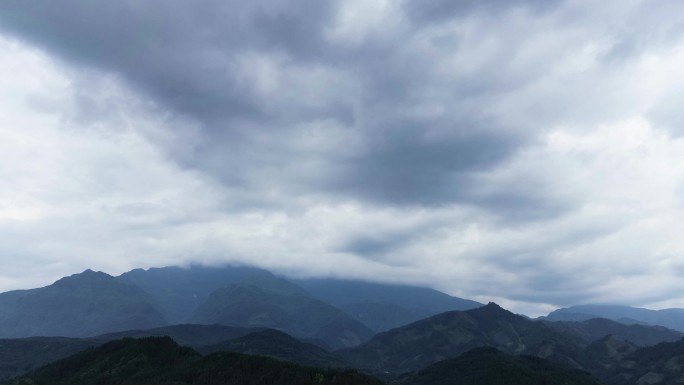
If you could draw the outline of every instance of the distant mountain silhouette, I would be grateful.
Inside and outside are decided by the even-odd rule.
[[[122,330],[133,329],[144,329],[166,325],[166,321],[153,305],[151,297],[139,287],[124,283],[104,273],[87,270],[82,273],[63,278],[49,286],[37,289],[13,291],[0,294],[0,337],[9,338],[15,337],[48,336],[84,337]]]
[[[677,308],[658,310],[654,310],[624,306],[610,305],[578,305],[553,311],[547,316],[541,318],[552,321],[584,321],[593,318],[605,318],[628,324],[641,324],[658,325],[682,332],[684,332],[684,309]]]
[[[599,381],[587,372],[577,370],[573,370],[537,357],[527,356],[511,356],[491,347],[483,347],[471,350],[456,358],[441,361],[417,372],[406,375],[399,379],[398,384],[415,385],[552,385],[600,385]]]
[[[312,297],[328,303],[344,311],[377,333],[440,313],[453,310],[465,310],[482,306],[477,302],[450,296],[432,289],[419,287],[365,282],[361,281],[323,278],[325,279],[287,279],[291,282],[307,291]],[[208,267],[192,266],[187,268],[171,267],[132,270],[117,277],[122,281],[139,286],[152,295],[156,306],[170,323],[185,323],[189,322],[199,306],[204,303],[212,292],[243,280],[253,275],[268,272],[263,269],[241,266]]]
[[[185,268],[177,267],[151,268],[146,270],[140,269],[135,269],[116,277],[121,281],[138,286],[150,294],[165,318],[172,324],[187,323],[195,312],[198,306],[204,302],[213,291],[244,279],[257,273],[266,272],[262,269],[242,266],[211,267],[195,266]]]
[[[483,304],[473,301],[454,297],[429,288],[366,282],[355,280],[327,279],[300,279],[292,281],[320,300],[330,303],[346,312],[376,332],[380,332],[408,324],[427,317],[452,310],[466,310],[483,306]]]
[[[244,355],[237,353],[216,353],[203,357],[192,349],[180,346],[168,337],[149,337],[141,339],[126,339],[114,341],[97,348],[85,351],[32,372],[14,381],[15,385],[112,385],[117,384],[137,385],[166,384],[183,385],[187,384],[200,385],[227,384],[242,385],[330,384],[339,385],[353,384],[364,385],[382,385],[380,381],[357,372],[307,367],[266,357]]]
[[[476,347],[491,346],[512,354],[524,354],[537,356],[572,367],[580,367],[581,352],[584,346],[579,338],[560,333],[538,321],[532,321],[503,309],[494,303],[482,307],[466,311],[454,311],[441,314],[395,329],[377,335],[369,341],[357,347],[339,351],[340,355],[357,367],[376,372],[401,373],[422,368],[442,360],[455,357]]]
[[[244,327],[264,327],[278,329],[299,338],[319,339],[332,348],[355,346],[372,337],[372,331],[345,313],[331,305],[310,296],[306,291],[290,282],[266,272],[261,272],[251,277],[214,292],[197,310],[191,322],[203,324],[220,324]]]
[[[628,341],[638,346],[648,346],[657,344],[663,342],[671,342],[676,341],[684,337],[684,333],[660,326],[652,326],[636,324],[625,324],[603,318],[593,318],[582,322],[570,321],[545,321],[548,326],[558,331],[578,336],[588,343],[590,343],[609,335],[621,340]]]

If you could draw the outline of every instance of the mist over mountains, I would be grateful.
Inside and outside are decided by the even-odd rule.
[[[228,266],[221,268],[194,267],[188,268],[169,267],[145,270],[137,269],[116,277],[89,270],[62,279],[45,288],[0,293],[0,338],[43,336],[88,337],[106,333],[136,329],[148,329],[166,325],[184,323],[212,324],[217,323],[242,327],[276,327],[299,337],[317,340],[324,345],[335,348],[356,345],[368,339],[377,331],[381,331],[450,309],[465,309],[477,307],[479,303],[449,296],[434,290],[416,287],[337,280],[299,280],[289,281],[257,268]],[[345,308],[358,310],[345,312]]]
[[[28,376],[12,383],[39,380],[51,385],[44,373],[57,373],[52,369],[39,369],[46,364],[62,365],[60,359],[75,365],[108,365],[98,353],[84,361],[67,361],[70,355],[127,338],[152,338],[169,337],[177,344],[193,348],[194,354],[207,355],[224,352],[271,357],[309,367],[330,368],[352,368],[391,383],[420,384],[467,381],[497,385],[505,376],[538,381],[563,378],[568,384],[643,384],[673,384],[684,378],[684,361],[683,332],[657,324],[677,325],[678,310],[657,311],[619,306],[578,306],[559,310],[537,320],[509,312],[493,302],[485,305],[426,288],[335,279],[288,279],[254,267],[214,267],[136,269],[116,277],[89,270],[63,278],[44,288],[0,293],[0,377],[8,380],[19,375]],[[129,342],[117,345],[126,352],[121,360],[137,360],[134,345],[144,350],[150,346]],[[144,372],[164,379],[164,370],[151,364]],[[491,377],[483,369],[487,364],[508,375]],[[161,342],[162,350],[169,354],[177,348]],[[75,380],[67,376],[60,380],[64,383]]]

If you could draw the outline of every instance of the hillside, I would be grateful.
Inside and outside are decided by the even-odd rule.
[[[655,346],[642,348],[628,353],[612,364],[608,373],[604,375],[606,383],[614,385],[672,385],[684,383],[684,339],[676,342],[662,343]]]
[[[310,296],[339,308],[375,332],[387,330],[447,311],[472,309],[483,305],[474,301],[453,297],[433,289],[403,285],[375,283],[351,280],[319,278],[317,279],[287,279],[292,283],[308,292]],[[190,321],[200,305],[206,301],[212,292],[256,275],[269,273],[264,269],[242,266],[204,267],[199,265],[185,268],[177,267],[151,268],[146,270],[134,269],[117,277],[120,281],[138,286],[150,294],[155,305],[169,323],[186,323]]]
[[[211,294],[205,303],[200,306],[192,319],[192,323],[207,324],[219,324],[244,327],[265,327],[281,330],[298,338],[322,340],[326,345],[335,348],[355,346],[369,339],[373,333],[367,327],[333,306],[309,296],[307,292],[286,280],[264,273],[250,278],[216,291]]]
[[[539,322],[532,321],[507,311],[495,304],[491,303],[483,307],[466,311],[447,312],[418,322],[377,335],[369,341],[357,347],[339,351],[340,355],[357,367],[376,372],[402,373],[423,368],[439,361],[457,356],[476,347],[491,346],[512,354],[525,354],[537,356],[572,367],[578,367],[584,343],[577,338],[560,333]]]
[[[0,294],[0,337],[7,338],[42,336],[87,337],[115,331],[134,329],[146,329],[166,325],[166,321],[153,305],[150,296],[139,288],[119,281],[104,273],[87,270],[82,273],[63,278],[46,287],[35,289],[8,292]]]
[[[608,305],[580,305],[566,308],[562,308],[549,313],[549,315],[542,318],[551,321],[582,321],[594,318],[604,318],[628,324],[642,324],[663,326],[677,331],[684,332],[684,309],[674,308],[670,309],[656,310],[624,306]]]
[[[74,338],[52,337],[29,337],[31,338],[11,339],[0,339],[0,382],[7,379],[12,378],[45,365],[52,362],[69,356],[94,346],[99,345],[99,342],[92,340]]]
[[[329,279],[300,279],[292,281],[316,298],[334,305],[346,312],[376,332],[380,332],[404,325],[444,312],[456,310],[467,310],[482,306],[479,302],[454,297],[430,288],[374,283],[355,280]]]
[[[89,350],[39,369],[13,382],[14,385],[112,385],[116,384],[139,385],[166,384],[182,385],[245,384],[254,385],[267,384],[271,385],[288,384],[381,385],[379,380],[351,371],[310,368],[266,357],[252,356],[235,353],[216,353],[203,357],[192,349],[179,346],[169,338],[150,337],[142,339],[126,339],[110,342],[98,348]]]
[[[538,357],[509,355],[490,347],[484,347],[471,350],[456,358],[439,362],[417,372],[402,376],[396,383],[403,385],[501,385],[600,385],[599,381],[586,372],[575,370],[571,370]]]
[[[594,318],[580,322],[570,321],[545,321],[546,325],[558,331],[574,335],[590,343],[609,335],[621,340],[628,341],[637,346],[646,346],[655,345],[662,342],[674,342],[684,337],[683,333],[660,326],[654,326],[635,324],[626,324],[602,318]]]
[[[107,334],[96,337],[100,340],[108,341],[125,338],[159,337],[166,336],[170,337],[178,344],[195,348],[238,338],[262,329],[259,328],[245,328],[220,325],[209,325],[181,324],[143,330],[132,330]]]
[[[120,275],[117,279],[123,282],[135,285],[141,288],[151,295],[155,304],[170,323],[187,323],[197,309],[208,297],[213,291],[244,279],[252,275],[266,271],[261,269],[241,266],[209,267],[199,266],[192,266],[187,268],[177,267],[170,267],[143,269],[135,269]]]
[[[254,332],[238,338],[216,344],[206,346],[196,349],[201,353],[206,354],[220,351],[241,353],[245,354],[267,356],[291,362],[309,366],[329,368],[338,367],[350,367],[350,364],[334,354],[329,352],[318,346],[301,341],[282,332],[270,329]]]
[[[0,339],[0,381],[22,374],[57,360],[62,359],[91,347],[99,346],[109,341],[129,337],[137,338],[152,336],[169,336],[177,343],[184,346],[199,347],[226,341],[241,337],[260,329],[255,329],[231,327],[219,325],[174,325],[144,330],[135,330],[112,333],[90,338],[37,337],[14,339]]]

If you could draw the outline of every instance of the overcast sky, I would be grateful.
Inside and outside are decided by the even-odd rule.
[[[560,306],[584,303],[616,303],[659,308],[684,304],[684,2],[672,0],[513,0],[347,0],[343,1],[209,0],[84,1],[0,0],[0,263],[0,291],[46,285],[60,277],[89,268],[119,274],[131,268],[191,264],[246,263],[294,275],[347,277],[428,285],[457,296],[484,301],[493,300],[510,309],[536,315]]]

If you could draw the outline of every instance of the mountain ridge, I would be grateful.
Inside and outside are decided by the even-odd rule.
[[[105,273],[88,270],[81,273],[62,278],[50,285],[40,288],[0,293],[0,337],[7,338],[42,336],[87,337],[114,331],[138,328],[149,328],[167,325],[166,321],[152,303],[150,296],[139,287],[120,282],[113,277]]]
[[[618,305],[578,305],[565,308],[561,308],[551,312],[545,317],[539,317],[542,319],[552,321],[583,321],[592,318],[606,318],[620,322],[624,322],[630,320],[651,325],[657,325],[666,327],[677,331],[684,332],[684,309],[678,308],[671,308],[658,310]]]

